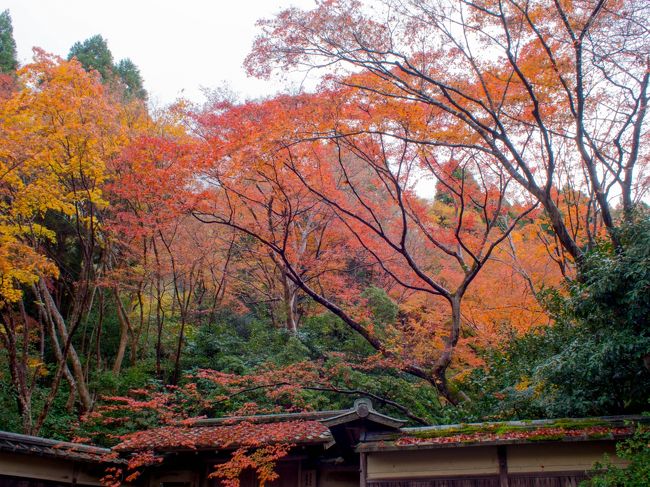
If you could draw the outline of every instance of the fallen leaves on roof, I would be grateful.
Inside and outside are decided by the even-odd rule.
[[[395,444],[399,446],[426,444],[446,444],[469,443],[501,442],[510,440],[531,441],[551,441],[575,439],[584,439],[615,438],[630,435],[633,431],[633,427],[629,426],[618,427],[604,426],[590,426],[581,428],[551,427],[544,427],[532,429],[514,429],[510,431],[479,431],[468,433],[450,432],[446,435],[431,436],[404,436],[396,440]]]
[[[190,449],[231,449],[243,446],[255,447],[259,446],[282,443],[309,444],[328,442],[329,438],[329,429],[318,421],[299,421],[293,421],[257,424],[245,421],[230,425],[185,427],[179,426],[169,426],[133,433],[125,436],[120,444],[113,449],[120,452],[149,450],[162,451],[168,451]]]

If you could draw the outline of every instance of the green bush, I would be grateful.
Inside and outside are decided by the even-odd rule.
[[[650,481],[650,426],[638,425],[633,437],[617,445],[616,450],[617,456],[628,462],[627,467],[621,467],[613,464],[610,459],[606,458],[595,466],[596,475],[589,480],[582,483],[580,487],[646,487]]]

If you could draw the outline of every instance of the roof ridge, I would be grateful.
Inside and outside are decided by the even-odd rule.
[[[285,413],[265,414],[245,416],[227,416],[219,418],[208,418],[195,420],[188,425],[189,427],[216,426],[223,425],[225,426],[247,421],[255,423],[268,423],[281,422],[294,419],[297,420],[318,420],[330,418],[350,411],[346,409],[344,410],[310,411],[290,413]]]
[[[4,431],[0,431],[0,441],[17,442],[31,444],[35,446],[51,447],[56,448],[63,449],[63,448],[76,450],[82,452],[102,454],[111,453],[110,449],[82,443],[76,443],[62,440],[58,440],[36,436],[22,434]]]

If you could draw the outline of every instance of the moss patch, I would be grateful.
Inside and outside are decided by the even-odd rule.
[[[533,433],[538,430],[541,432],[548,429],[560,429],[564,431],[571,431],[587,429],[602,426],[606,426],[615,427],[612,423],[604,419],[593,418],[579,419],[563,418],[540,424],[535,424],[530,421],[523,421],[515,423],[493,423],[461,424],[448,427],[411,431],[408,432],[408,436],[419,439],[430,439],[482,434],[487,435],[507,436],[509,433],[520,432],[532,432],[531,439],[534,435],[536,441],[539,438],[553,440],[562,438],[563,434],[537,435]],[[550,436],[548,439],[543,436]],[[604,438],[608,434],[603,434]]]

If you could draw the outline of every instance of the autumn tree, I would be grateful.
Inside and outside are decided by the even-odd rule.
[[[210,184],[227,188],[228,193],[218,191],[207,193],[205,201],[198,198],[195,208],[206,206],[213,213],[233,215],[248,228],[256,228],[273,240],[281,239],[286,252],[290,252],[306,281],[317,283],[320,288],[335,288],[343,282],[334,276],[346,266],[344,260],[332,250],[338,244],[340,252],[347,248],[349,241],[338,229],[333,213],[297,181],[291,181],[285,169],[274,166],[276,155],[270,153],[276,142],[274,138],[280,131],[291,126],[292,121],[284,119],[270,125],[264,132],[250,132],[250,123],[258,124],[260,116],[269,121],[282,110],[283,101],[279,100],[260,106],[252,105],[236,107],[229,102],[218,103],[202,113],[196,114],[197,135],[204,140],[196,170],[204,174]],[[291,271],[284,260],[255,237],[254,232],[239,232],[250,239],[240,247],[255,262],[254,275],[260,278],[257,287],[267,301],[281,303],[278,314],[283,318],[285,328],[293,333],[297,332],[300,313],[298,309],[299,287],[291,277]],[[219,157],[228,151],[230,159],[222,165],[212,166],[212,156]],[[254,163],[263,165],[254,173],[241,173],[241,168]],[[228,194],[237,195],[235,200],[229,200]],[[263,110],[258,117],[253,111],[258,109]]]
[[[180,377],[181,358],[187,331],[199,322],[202,315],[214,316],[215,312],[224,302],[226,295],[226,285],[233,259],[234,240],[230,232],[204,228],[194,219],[190,217],[187,202],[177,196],[193,185],[192,161],[195,142],[183,132],[160,122],[152,132],[157,131],[163,135],[144,135],[133,141],[113,163],[114,179],[106,188],[113,210],[107,220],[113,239],[113,247],[116,264],[105,284],[112,286],[112,292],[118,305],[120,324],[120,337],[118,353],[113,364],[113,373],[119,373],[128,343],[130,340],[131,364],[135,363],[139,352],[146,343],[146,322],[152,318],[155,324],[154,342],[156,373],[163,378],[164,356],[172,356],[171,381],[176,382]],[[171,334],[175,343],[166,350],[165,334]],[[123,306],[118,296],[126,298],[127,305]]]
[[[11,359],[12,376],[21,406],[25,432],[39,432],[64,379],[69,385],[71,407],[78,398],[81,410],[91,409],[93,402],[81,353],[73,339],[92,307],[99,279],[109,266],[105,232],[102,228],[102,214],[107,204],[102,189],[108,177],[107,162],[117,154],[135,125],[124,123],[127,118],[132,122],[138,115],[125,117],[126,107],[112,104],[97,76],[86,72],[77,61],[65,61],[37,50],[34,63],[25,66],[18,74],[22,89],[2,103],[2,236],[3,240],[2,311],[3,338]],[[30,395],[42,370],[45,342],[55,355],[56,365],[45,404],[36,417],[31,409]]]
[[[297,333],[305,313],[304,296],[300,291],[289,279],[281,266],[270,256],[267,248],[255,240],[247,237],[239,237],[236,241],[234,256],[235,265],[233,270],[232,291],[248,310],[264,310],[268,315],[273,327],[286,329],[293,333]]]
[[[426,123],[425,113],[396,111],[391,119],[384,100],[357,96],[356,91],[344,90],[332,93],[294,98],[284,97],[268,102],[235,107],[221,114],[205,113],[200,133],[210,143],[201,181],[214,184],[214,190],[203,194],[194,211],[201,220],[229,226],[262,242],[283,268],[291,282],[365,338],[382,355],[401,362],[404,371],[431,382],[449,402],[456,402],[448,387],[446,375],[461,333],[461,302],[468,288],[497,247],[531,207],[512,207],[506,199],[511,178],[485,156],[461,149],[444,153],[425,150],[409,141],[412,128]],[[351,260],[347,260],[343,248],[350,258],[358,252],[379,274],[384,275],[401,288],[442,300],[450,307],[446,318],[433,333],[437,346],[425,356],[415,357],[400,353],[387,334],[368,321],[367,311],[346,271]],[[437,179],[448,192],[449,208],[440,216],[417,196],[412,184],[425,174]],[[373,127],[373,133],[359,132],[353,136],[330,137],[334,130],[345,130],[343,125]],[[306,127],[328,135],[303,142],[296,138],[296,131]],[[382,130],[382,126],[401,123],[401,137],[393,137]],[[404,329],[405,337],[413,330]]]
[[[647,165],[645,116],[647,112],[649,37],[645,21],[649,14],[647,2],[635,0],[571,2],[467,1],[388,1],[380,2],[323,1],[312,11],[289,9],[270,20],[259,22],[263,30],[247,63],[251,73],[265,77],[277,69],[330,67],[334,82],[412,106],[425,106],[445,130],[413,133],[411,137],[420,146],[447,148],[464,147],[496,159],[505,172],[543,206],[561,246],[574,259],[581,260],[585,247],[593,246],[595,238],[583,243],[574,239],[564,217],[568,211],[556,198],[566,186],[584,191],[590,202],[582,226],[604,225],[616,245],[614,199],[620,199],[624,215],[628,216],[647,188],[639,183]],[[347,78],[347,74],[359,71],[368,76]]]

